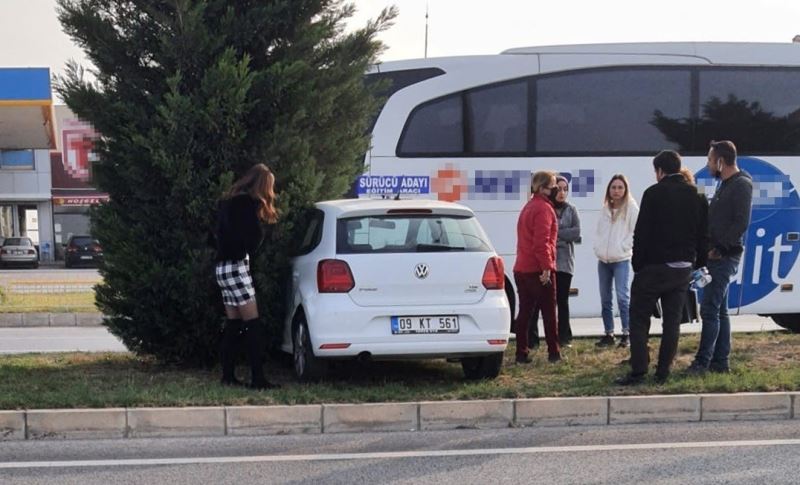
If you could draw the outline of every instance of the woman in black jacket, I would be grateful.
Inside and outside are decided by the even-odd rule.
[[[219,202],[216,232],[217,249],[216,280],[221,290],[227,319],[222,333],[221,356],[223,373],[221,381],[225,385],[244,385],[235,376],[235,363],[240,340],[244,338],[251,371],[251,380],[249,387],[256,389],[270,389],[278,386],[267,381],[263,374],[263,348],[265,344],[264,329],[260,322],[253,283],[248,265],[264,239],[263,223],[274,224],[279,216],[274,206],[275,198],[274,187],[275,177],[264,164],[256,164],[236,181]]]

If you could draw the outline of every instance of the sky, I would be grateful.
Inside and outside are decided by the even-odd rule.
[[[429,13],[429,57],[497,53],[511,47],[584,43],[666,41],[733,41],[790,42],[800,31],[800,0],[672,0],[668,2],[645,0],[354,0],[358,12],[348,23],[349,30],[361,27],[388,5],[395,5],[401,10],[394,26],[379,37],[388,47],[381,57],[383,61],[423,57],[426,5]],[[55,13],[56,0],[0,0],[0,66],[47,66],[55,74],[61,73],[68,59],[75,59],[86,65],[84,54],[62,30]]]

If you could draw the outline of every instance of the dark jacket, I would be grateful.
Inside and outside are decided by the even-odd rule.
[[[704,196],[698,193],[696,188],[686,182],[679,173],[667,176],[644,192],[634,234],[632,265],[635,272],[650,264],[662,264],[672,262],[691,262],[695,268],[705,266],[707,257],[708,237],[708,205]]]
[[[257,215],[258,207],[258,202],[246,194],[241,194],[229,199],[223,199],[218,204],[216,232],[217,261],[236,261],[244,259],[246,255],[254,256],[264,237],[264,232]]]
[[[709,223],[710,247],[716,249],[721,255],[735,258],[739,258],[743,251],[743,236],[747,229],[750,221],[753,188],[752,179],[746,172],[740,171],[720,183],[710,203],[709,212]]]

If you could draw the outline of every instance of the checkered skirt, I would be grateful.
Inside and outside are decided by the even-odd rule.
[[[215,269],[216,280],[221,290],[224,305],[229,306],[242,306],[254,300],[255,296],[255,292],[251,275],[249,269],[249,259],[226,261],[218,262]]]

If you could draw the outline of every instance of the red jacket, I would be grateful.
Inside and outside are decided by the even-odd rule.
[[[547,270],[556,271],[556,247],[558,228],[557,218],[552,204],[549,199],[537,193],[523,208],[518,219],[517,230],[517,251],[516,260],[513,270],[514,272],[533,273]]]

